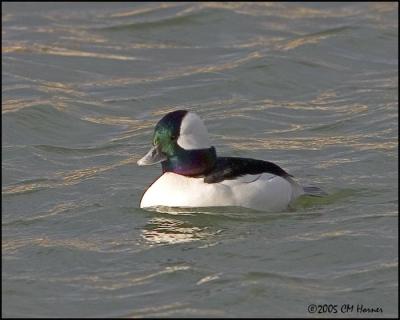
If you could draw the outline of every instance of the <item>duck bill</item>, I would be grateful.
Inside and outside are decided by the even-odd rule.
[[[167,157],[161,151],[161,147],[160,149],[159,145],[156,145],[152,147],[146,155],[139,160],[138,160],[137,164],[140,166],[149,165],[151,165],[167,160]]]

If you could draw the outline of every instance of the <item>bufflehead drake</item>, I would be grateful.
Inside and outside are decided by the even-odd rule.
[[[203,207],[236,206],[265,211],[280,211],[285,209],[302,194],[315,195],[322,195],[323,191],[315,187],[303,187],[294,180],[291,175],[274,163],[266,161],[246,158],[232,157],[218,157],[215,149],[210,142],[207,130],[202,121],[195,113],[184,110],[179,110],[168,113],[157,124],[154,131],[152,147],[148,153],[137,162],[139,166],[156,164],[161,162],[163,174],[147,189],[141,200],[140,207],[147,208],[160,206],[173,207]]]

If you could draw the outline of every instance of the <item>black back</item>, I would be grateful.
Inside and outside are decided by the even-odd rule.
[[[231,157],[218,157],[215,165],[213,169],[204,176],[204,183],[217,183],[222,181],[226,179],[234,179],[241,176],[248,174],[252,175],[264,173],[269,173],[285,178],[292,176],[277,165],[271,162],[266,161],[247,158]]]

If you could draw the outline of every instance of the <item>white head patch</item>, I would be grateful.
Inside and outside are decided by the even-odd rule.
[[[180,134],[177,141],[178,145],[183,148],[187,150],[196,149],[202,149],[212,147],[208,136],[208,132],[203,122],[197,114],[189,112],[183,117],[180,129]]]

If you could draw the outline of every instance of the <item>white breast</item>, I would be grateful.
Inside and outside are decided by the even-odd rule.
[[[280,177],[269,174],[253,175],[247,175],[235,180],[225,180],[219,183],[211,184],[204,183],[203,178],[192,178],[168,172],[164,174],[150,186],[143,196],[139,207],[144,208],[161,206],[174,207],[203,207],[226,206],[236,206],[265,211],[280,211],[286,209],[293,200],[303,193],[302,188],[295,182],[290,182]]]

